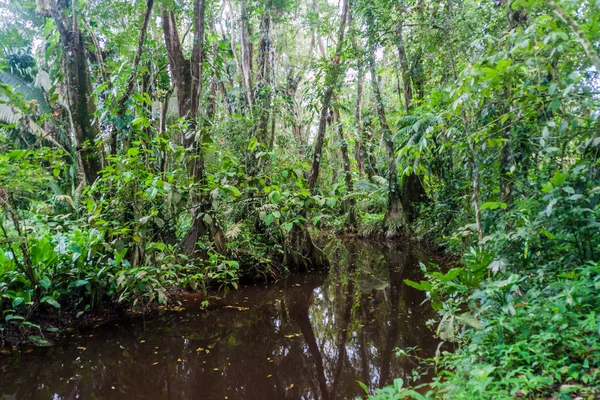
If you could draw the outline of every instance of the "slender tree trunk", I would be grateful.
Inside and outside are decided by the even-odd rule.
[[[353,190],[353,186],[352,171],[348,148],[343,129],[343,123],[341,119],[340,113],[338,108],[334,108],[334,120],[336,124],[336,128],[341,145],[341,149],[346,189],[346,196],[345,205],[347,217],[346,220],[346,225],[349,231],[354,231],[357,224],[355,209],[355,202],[352,196]]]
[[[258,119],[255,124],[255,132],[254,137],[260,144],[262,148],[256,147],[255,150],[247,153],[246,162],[246,169],[248,174],[253,175],[257,173],[261,163],[256,156],[264,148],[268,147],[269,133],[269,119],[271,112],[272,88],[273,84],[272,79],[273,69],[272,54],[272,45],[273,23],[270,10],[266,9],[262,14],[260,26],[260,39],[258,51],[258,65],[256,79],[257,85],[257,89],[253,100],[257,110],[258,115]]]
[[[411,111],[412,107],[413,96],[413,92],[411,82],[409,66],[406,54],[403,38],[403,24],[401,19],[396,28],[396,43],[398,51],[401,70],[402,75],[403,91],[405,105],[405,109],[407,113]]]
[[[319,173],[322,152],[325,134],[330,103],[340,75],[341,75],[340,59],[343,46],[348,10],[348,0],[344,0],[342,7],[342,13],[338,35],[338,40],[335,51],[332,68],[327,75],[325,80],[326,88],[322,105],[317,136],[315,143],[315,148],[310,176],[308,181],[311,192],[315,188]]]
[[[399,233],[400,227],[407,227],[407,219],[401,201],[400,188],[397,177],[394,146],[391,131],[387,122],[383,100],[379,84],[379,77],[376,70],[375,63],[375,44],[372,37],[371,47],[369,55],[369,64],[371,75],[371,81],[376,105],[377,113],[385,144],[388,162],[388,183],[389,187],[388,196],[388,208],[385,219],[388,227],[388,236],[393,236]],[[369,9],[368,11],[369,23],[373,26],[372,15]]]
[[[365,149],[363,137],[362,107],[362,103],[364,80],[364,70],[362,66],[358,66],[357,83],[357,89],[355,110],[356,132],[355,158],[357,162],[359,175],[363,174],[365,169],[364,156]]]
[[[260,27],[261,37],[258,52],[258,63],[257,80],[258,84],[256,96],[256,103],[260,106],[259,115],[259,119],[257,127],[257,137],[260,142],[266,144],[268,136],[268,125],[270,110],[270,106],[272,95],[272,64],[271,60],[272,52],[272,33],[273,31],[271,15],[269,10],[265,10],[262,15]]]
[[[86,56],[86,51],[82,36],[78,26],[78,16],[73,4],[70,8],[66,0],[50,0],[50,11],[59,32],[64,56],[63,63],[65,71],[65,81],[67,88],[67,97],[74,135],[74,143],[80,159],[86,181],[91,185],[96,180],[101,169],[101,162],[95,141],[99,132],[98,125],[94,120],[94,116],[96,109],[92,93],[91,77]]]
[[[469,126],[465,111],[461,110],[461,116],[465,133],[469,147],[471,168],[473,183],[472,182],[473,190],[473,196],[472,196],[478,236],[478,246],[481,251],[483,245],[483,231],[480,206],[481,202],[479,172],[479,166],[473,140],[470,136]]]
[[[246,91],[246,94],[248,105],[251,109],[253,102],[253,98],[252,79],[251,74],[252,70],[251,65],[251,50],[249,42],[249,26],[247,6],[247,0],[240,0],[240,37],[241,41],[240,45],[241,49],[241,63],[243,80]]]
[[[139,36],[137,50],[133,63],[133,68],[128,78],[126,86],[126,90],[122,97],[118,100],[117,107],[117,116],[120,120],[125,113],[126,110],[124,106],[131,96],[134,90],[135,80],[143,51],[143,47],[151,14],[153,8],[154,0],[147,0],[146,9]],[[116,154],[118,145],[118,134],[116,126],[114,124],[111,129],[110,138],[110,151],[112,155]]]

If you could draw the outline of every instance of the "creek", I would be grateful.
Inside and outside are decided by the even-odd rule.
[[[418,348],[417,353],[421,358],[434,355],[438,342],[425,322],[434,316],[424,294],[404,284],[403,279],[420,280],[421,274],[418,263],[434,259],[432,251],[410,244],[335,239],[325,247],[331,263],[330,271],[294,274],[274,283],[243,286],[228,293],[209,293],[209,307],[201,307],[206,296],[186,295],[180,308],[161,310],[157,315],[113,323],[82,332],[52,348],[38,349],[0,363],[0,399],[250,399],[348,399],[365,395],[357,380],[374,389],[392,383],[394,378],[410,376],[415,368],[414,360],[396,355],[396,349]]]

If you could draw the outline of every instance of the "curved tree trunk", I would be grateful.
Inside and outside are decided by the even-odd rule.
[[[338,39],[333,60],[333,64],[325,79],[326,88],[321,109],[317,137],[315,143],[315,148],[310,176],[308,182],[312,192],[316,185],[319,173],[321,158],[329,111],[329,108],[333,94],[338,82],[339,77],[344,66],[340,66],[340,59],[343,46],[348,10],[348,0],[344,0],[339,30],[338,33]]]
[[[118,100],[117,107],[117,114],[118,118],[122,118],[126,111],[125,104],[132,94],[134,89],[135,81],[143,50],[147,29],[150,19],[154,3],[154,0],[147,0],[146,10],[140,31],[138,42],[137,51],[133,63],[133,69],[130,74],[127,81],[126,90],[122,97]],[[117,127],[113,124],[110,135],[110,151],[113,155],[117,153],[118,142]]]

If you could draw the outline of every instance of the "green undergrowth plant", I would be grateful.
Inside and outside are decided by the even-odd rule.
[[[421,265],[425,278],[419,282],[406,280],[406,285],[428,292],[427,300],[438,313],[438,320],[432,323],[441,342],[453,342],[458,349],[454,352],[439,352],[434,359],[421,361],[421,366],[435,370],[437,375],[427,386],[426,398],[502,399],[597,398],[600,394],[600,319],[600,268],[599,259],[600,239],[597,234],[599,205],[597,185],[582,161],[567,170],[550,173],[536,196],[516,200],[511,207],[498,201],[483,204],[482,211],[487,223],[494,226],[492,233],[484,238],[481,246],[472,247],[464,253],[460,267],[444,271],[435,265]],[[401,391],[386,389],[394,396],[386,397],[388,392],[375,393],[380,398],[404,398]]]
[[[360,216],[358,231],[360,235],[365,237],[379,235],[383,233],[385,229],[384,222],[384,214],[374,214],[366,213]]]

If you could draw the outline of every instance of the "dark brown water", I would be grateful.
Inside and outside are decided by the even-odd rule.
[[[433,355],[437,343],[425,323],[431,316],[430,306],[422,303],[424,294],[403,284],[403,278],[419,279],[418,261],[428,261],[427,253],[405,246],[337,240],[327,246],[332,266],[328,273],[316,272],[292,276],[275,284],[244,287],[212,302],[208,311],[201,310],[200,298],[189,298],[182,311],[164,311],[161,315],[102,327],[55,347],[21,355],[17,360],[0,360],[0,397],[7,399],[327,399],[350,399],[364,394],[357,381],[363,382],[372,388],[391,383],[394,378],[410,376],[414,365],[409,359],[396,357],[396,348],[420,347],[420,356]]]

